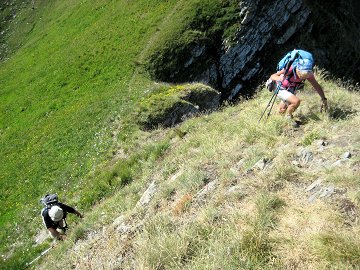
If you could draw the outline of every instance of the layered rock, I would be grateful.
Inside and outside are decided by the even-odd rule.
[[[240,95],[251,95],[254,88],[265,81],[270,74],[274,73],[278,61],[289,51],[295,48],[307,50],[313,53],[316,65],[329,71],[331,75],[347,81],[360,82],[360,73],[358,67],[360,63],[360,19],[356,16],[360,11],[360,4],[357,0],[345,1],[335,1],[275,0],[271,1],[251,0],[244,0],[239,2],[238,28],[234,36],[212,42],[210,46],[205,43],[203,38],[199,44],[195,42],[192,48],[188,49],[187,59],[182,59],[183,64],[179,65],[165,80],[173,82],[200,81],[210,85],[221,91],[224,99],[232,99]]]

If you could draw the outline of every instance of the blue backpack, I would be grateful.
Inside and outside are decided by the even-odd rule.
[[[314,63],[314,62],[312,54],[306,51],[302,50],[296,50],[295,48],[295,50],[288,52],[280,61],[277,66],[277,71],[279,71],[285,68],[286,69],[291,67],[289,66],[290,62],[294,70],[296,68],[300,70],[312,70]]]

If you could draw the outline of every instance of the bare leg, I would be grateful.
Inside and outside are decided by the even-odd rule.
[[[284,113],[285,113],[288,107],[288,105],[283,101],[281,101],[279,105],[279,113],[283,114]]]
[[[301,100],[297,97],[294,95],[292,96],[290,96],[287,100],[287,101],[289,104],[287,107],[287,111],[288,115],[290,115],[292,117],[293,112],[298,108],[301,102]]]

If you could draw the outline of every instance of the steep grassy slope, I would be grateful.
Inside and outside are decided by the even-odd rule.
[[[36,233],[44,231],[39,214],[41,207],[37,200],[47,192],[58,192],[62,201],[77,206],[87,217],[80,223],[70,217],[71,230],[68,239],[54,249],[43,267],[69,269],[75,266],[83,269],[100,268],[107,263],[109,267],[178,268],[215,268],[224,256],[229,256],[228,267],[268,267],[277,258],[274,252],[288,246],[272,246],[270,234],[283,207],[293,201],[271,190],[293,184],[287,177],[297,170],[289,166],[260,175],[250,176],[245,198],[243,193],[228,195],[220,190],[204,211],[196,206],[203,202],[194,199],[201,188],[216,178],[224,188],[242,181],[239,172],[228,170],[243,157],[246,170],[262,156],[275,160],[280,139],[290,143],[293,137],[305,145],[310,145],[317,138],[335,138],[327,134],[327,125],[332,125],[340,138],[348,125],[358,123],[356,111],[358,97],[338,89],[331,95],[333,103],[329,117],[313,113],[316,101],[308,97],[309,104],[301,116],[307,123],[300,132],[294,134],[281,117],[276,117],[267,125],[256,125],[256,119],[270,97],[263,92],[257,99],[212,115],[192,120],[174,129],[149,132],[140,131],[133,123],[133,105],[153,83],[140,67],[153,44],[173,34],[161,32],[163,26],[175,33],[196,15],[188,12],[193,3],[201,6],[201,0],[177,1],[144,0],[132,1],[54,1],[38,0],[34,10],[29,5],[12,21],[8,38],[12,53],[0,68],[0,173],[0,239],[1,243],[0,252],[4,261],[1,267],[8,269],[20,269],[49,245],[50,241],[34,247]],[[346,258],[352,266],[358,255],[357,249],[347,257],[347,247],[354,244],[340,235],[329,233],[320,239],[320,247],[325,247],[320,255],[309,251],[310,255],[320,259],[320,264],[325,265],[333,258],[331,251],[338,249],[333,243],[336,238],[345,251],[334,256],[337,261]],[[163,184],[151,206],[133,210],[146,185],[153,179]],[[350,209],[355,209],[357,181],[347,170],[346,184],[349,190]],[[352,140],[355,152],[350,164],[357,166],[358,137],[354,133]],[[237,212],[238,207],[248,207],[259,215],[252,218],[244,212]],[[342,171],[332,172],[326,181],[339,181]],[[245,218],[251,220],[244,231],[237,232]],[[285,263],[299,263],[300,252]],[[223,1],[207,0],[204,6],[211,7]],[[316,178],[315,173],[303,180],[306,184]],[[117,229],[123,221],[131,227]],[[179,180],[167,182],[169,177],[175,179],[178,174]],[[332,213],[330,208],[318,208],[323,211]],[[124,214],[114,225],[113,220]],[[326,89],[336,88],[331,83]],[[353,226],[351,230],[356,231],[359,227]],[[223,217],[221,212],[230,213]],[[258,239],[254,235],[265,236]],[[90,253],[93,259],[88,262]]]
[[[41,269],[73,268],[78,269],[99,269],[103,267],[121,269],[358,269],[360,254],[359,222],[360,184],[359,179],[360,161],[359,156],[360,138],[356,128],[360,123],[359,107],[360,96],[321,78],[320,82],[326,91],[330,106],[327,113],[319,113],[320,98],[308,87],[300,95],[303,103],[295,116],[303,122],[299,129],[295,129],[281,116],[274,113],[266,123],[257,122],[270,97],[270,93],[263,89],[254,99],[209,115],[191,119],[175,128],[154,131],[152,139],[170,138],[170,144],[162,159],[157,162],[144,162],[134,181],[113,197],[105,201],[91,212],[80,227],[87,233],[79,235],[79,228],[71,232],[68,239],[53,251],[43,262]],[[149,203],[140,198],[149,185],[155,191]],[[351,156],[344,157],[345,152],[350,152]]]
[[[201,10],[207,14],[222,1],[215,0],[201,1],[197,0],[185,1],[102,1],[26,1],[8,0],[4,5],[2,16],[6,17],[11,13],[12,19],[5,22],[6,33],[2,36],[6,49],[1,51],[3,60],[0,69],[0,112],[0,169],[1,199],[0,206],[1,244],[0,251],[5,262],[5,268],[20,268],[42,249],[42,245],[32,248],[35,236],[42,228],[39,212],[41,207],[37,201],[44,193],[58,192],[62,200],[85,211],[119,189],[130,183],[144,162],[154,162],[168,146],[168,139],[153,142],[153,134],[139,131],[132,118],[134,104],[153,83],[143,71],[141,66],[153,45],[169,35],[160,32],[165,26],[176,34],[198,15],[191,10]]]
[[[121,129],[120,138],[126,139],[122,125],[132,110],[132,100],[137,100],[146,86],[146,77],[140,88],[136,87],[138,77],[133,78],[137,58],[168,12],[174,5],[176,1],[75,1],[36,1],[36,8],[22,11],[11,24],[12,34],[9,38],[11,44],[22,44],[9,59],[1,64],[0,73],[1,118],[0,123],[0,167],[1,203],[0,207],[1,251],[5,259],[20,261],[22,264],[29,260],[24,249],[32,245],[34,233],[43,225],[38,217],[41,206],[37,202],[45,192],[58,192],[63,199],[76,205],[81,208],[88,207],[106,194],[101,184],[90,183],[86,176],[100,162],[112,156],[111,148],[114,140],[114,129]]]

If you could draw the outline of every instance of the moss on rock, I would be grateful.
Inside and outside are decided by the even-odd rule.
[[[151,129],[159,126],[168,127],[172,126],[182,121],[186,118],[197,113],[214,110],[220,105],[220,93],[212,88],[206,85],[198,83],[193,84],[175,85],[167,85],[163,84],[152,90],[149,95],[141,100],[138,104],[136,114],[137,121],[139,125],[146,129]]]

